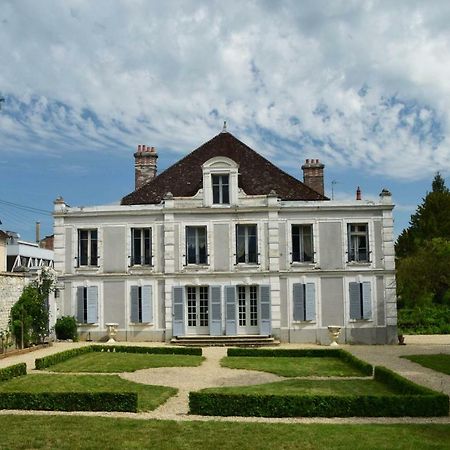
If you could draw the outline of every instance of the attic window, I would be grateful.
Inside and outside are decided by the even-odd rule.
[[[230,204],[229,185],[229,175],[217,175],[213,174],[212,177],[213,199],[213,204]]]

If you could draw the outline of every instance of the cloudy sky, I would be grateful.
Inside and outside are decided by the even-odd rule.
[[[359,184],[365,198],[376,198],[383,187],[392,191],[396,205],[395,218],[397,235],[408,223],[409,217],[430,187],[434,173],[439,170],[450,185],[450,26],[450,1],[308,1],[116,0],[2,0],[0,11],[0,94],[5,98],[0,113],[0,228],[19,231],[23,238],[34,238],[34,221],[41,220],[44,234],[50,234],[52,201],[61,194],[70,205],[111,204],[133,190],[133,152],[138,143],[157,146],[159,172],[219,132],[225,119],[232,134],[298,178],[304,158],[320,158],[326,165],[326,192],[330,196],[333,182],[335,200],[352,198]],[[12,203],[33,208],[18,209]]]

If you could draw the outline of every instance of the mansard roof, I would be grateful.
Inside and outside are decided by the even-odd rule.
[[[328,200],[327,198],[277,167],[228,132],[222,132],[193,151],[146,184],[121,199],[121,205],[156,204],[161,202],[166,193],[170,192],[176,197],[192,197],[202,188],[203,180],[202,165],[211,158],[219,156],[225,156],[236,162],[239,166],[239,176],[238,185],[248,195],[268,195],[273,189],[282,200],[301,200],[305,201]]]

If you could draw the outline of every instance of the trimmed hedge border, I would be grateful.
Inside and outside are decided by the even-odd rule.
[[[350,353],[342,349],[259,349],[237,348],[229,348],[227,351],[227,356],[240,357],[335,357],[341,359],[354,368],[359,370],[366,375],[371,376],[373,375],[373,365],[359,359]]]
[[[33,410],[62,411],[106,411],[137,412],[137,406],[138,398],[137,393],[125,392],[120,393],[104,392],[97,392],[93,393],[83,392],[57,392],[37,393],[15,392],[12,393],[0,392],[0,409]]]
[[[0,369],[0,382],[2,381],[6,381],[16,377],[22,376],[27,374],[27,367],[25,363],[20,363],[15,365],[14,365],[6,367],[7,368]]]
[[[41,358],[35,359],[35,367],[37,370],[41,370],[83,354],[91,352],[112,352],[129,353],[152,354],[174,354],[202,356],[202,349],[197,347],[186,348],[178,347],[146,347],[134,346],[112,345],[98,345],[94,344],[89,346],[81,347],[57,353]]]
[[[418,385],[383,367],[376,366],[375,371],[375,379],[403,392],[398,395],[339,396],[301,395],[240,395],[230,394],[210,393],[202,391],[189,393],[190,414],[194,414],[214,416],[246,416],[269,417],[398,417],[406,416],[419,417],[445,416],[449,414],[449,400],[448,396]]]

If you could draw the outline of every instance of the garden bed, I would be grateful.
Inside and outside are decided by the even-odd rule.
[[[426,355],[406,355],[401,358],[407,359],[418,364],[422,366],[445,374],[450,376],[450,354],[430,354]]]
[[[34,360],[36,369],[41,370],[51,367],[64,372],[81,372],[85,371],[92,372],[117,372],[132,371],[148,367],[164,367],[164,365],[157,366],[152,364],[150,358],[145,366],[145,359],[138,356],[134,358],[121,358],[118,354],[141,355],[170,355],[191,356],[194,358],[179,358],[178,362],[182,366],[197,366],[203,361],[201,348],[158,347],[120,346],[122,345],[91,345],[61,352]],[[95,357],[90,357],[86,358],[89,363],[85,364],[82,358],[78,361],[71,362],[74,358],[95,353]],[[177,358],[166,358],[166,363],[170,367],[177,366],[176,362]],[[109,361],[113,363],[108,365],[108,370],[102,370],[103,365]],[[109,356],[97,357],[99,353]],[[103,360],[102,364],[95,363],[96,359],[98,361]],[[157,363],[157,358],[155,358],[153,363]],[[163,357],[160,361],[161,365],[164,359]],[[127,359],[129,370],[126,370],[127,366]]]
[[[170,397],[176,394],[177,389],[169,387],[140,384],[125,380],[116,375],[77,375],[43,374],[30,374],[23,376],[16,377],[0,383],[0,409],[23,409],[73,411],[151,411],[163,403]]]
[[[253,386],[211,388],[196,392],[191,392],[189,398],[190,414],[230,416],[295,417],[350,417],[354,416],[369,417],[430,416],[444,416],[449,414],[449,400],[448,396],[420,386],[383,367],[375,367],[374,380],[292,380]]]

